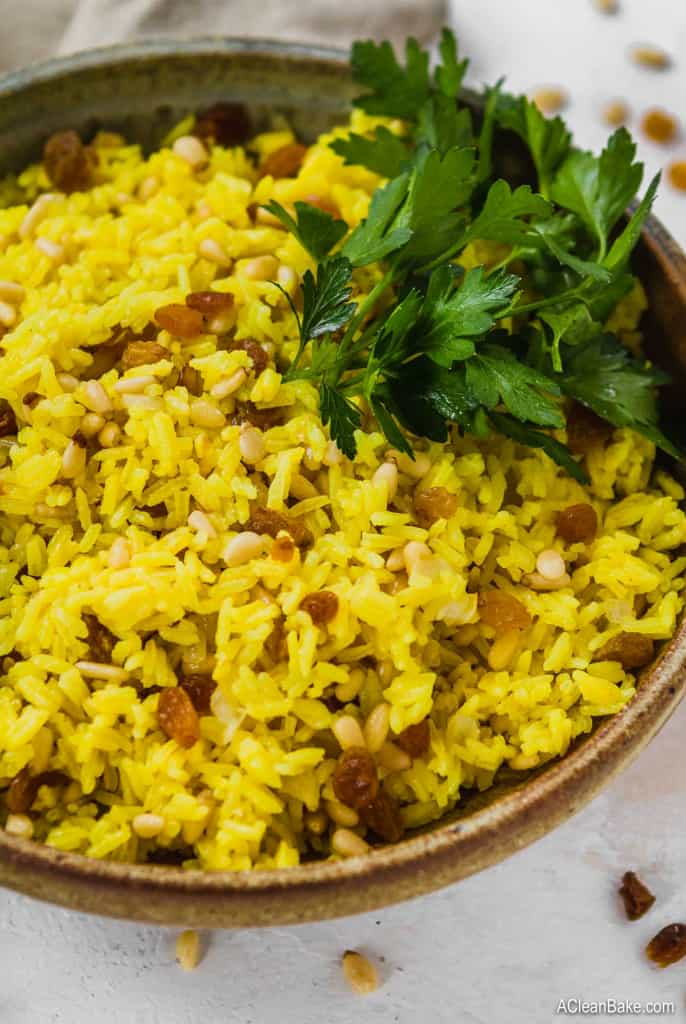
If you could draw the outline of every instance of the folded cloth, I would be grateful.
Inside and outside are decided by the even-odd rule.
[[[434,38],[445,18],[445,0],[329,0],[263,0],[258,4],[250,0],[86,0],[11,0],[0,0],[0,23],[6,27],[0,35],[0,72],[55,54],[63,55],[92,47],[136,38],[217,35],[257,37],[347,47],[354,38],[390,39],[397,43],[412,35],[425,42]]]

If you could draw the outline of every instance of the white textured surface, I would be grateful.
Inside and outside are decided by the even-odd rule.
[[[558,1000],[576,996],[589,999],[675,1000],[677,1019],[684,1019],[684,966],[658,971],[642,955],[643,945],[662,925],[686,918],[684,805],[685,801],[686,706],[634,766],[587,809],[548,838],[491,871],[429,897],[374,914],[300,928],[218,933],[209,938],[206,957],[194,974],[183,974],[174,963],[174,932],[78,916],[5,893],[0,893],[0,1022],[8,1024],[328,1024],[395,1022],[402,1024],[546,1024],[555,1020]],[[526,89],[542,83],[563,83],[575,99],[569,113],[581,143],[598,146],[604,136],[598,113],[607,97],[628,97],[636,110],[658,102],[674,107],[686,95],[686,6],[682,0],[624,0],[625,18],[605,20],[591,10],[588,0],[459,0],[456,18],[465,50],[474,55],[473,77],[487,81],[506,73],[512,88]],[[349,994],[337,967],[341,952],[352,946],[384,959],[381,991],[362,1000]],[[621,915],[614,890],[625,869],[634,867],[654,889],[658,903],[644,920],[629,925]],[[661,43],[684,61],[684,70],[661,76],[635,70],[625,61],[626,46],[639,39]],[[686,199],[665,192],[658,210],[673,232],[686,242]],[[643,147],[651,168],[660,157],[656,147]],[[629,1015],[620,1019],[637,1022],[647,1018]]]

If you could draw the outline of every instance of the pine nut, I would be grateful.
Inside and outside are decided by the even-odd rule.
[[[343,857],[363,856],[369,852],[370,848],[368,843],[355,833],[346,828],[339,828],[334,831],[331,840],[331,847],[333,851]]]
[[[356,719],[350,715],[345,715],[336,720],[333,726],[332,730],[343,750],[353,747],[365,747],[365,739],[360,725]]]
[[[362,995],[369,994],[379,988],[379,979],[377,970],[374,964],[367,958],[355,951],[347,950],[344,954],[342,960],[342,967],[343,973],[351,989],[356,993]]]
[[[206,514],[200,510],[196,510],[188,516],[188,525],[193,529],[204,534],[211,539],[216,538],[217,532]]]
[[[153,197],[158,192],[160,185],[159,179],[155,176],[151,175],[142,180],[138,189],[139,198],[145,201]]]
[[[122,397],[122,404],[129,410],[140,409],[152,412],[163,409],[164,403],[161,397],[147,396],[143,394],[124,394]]]
[[[229,541],[225,547],[223,557],[227,566],[234,567],[245,563],[260,556],[263,550],[263,541],[260,535],[251,531],[244,531]]]
[[[25,288],[21,285],[12,281],[0,280],[0,299],[14,306],[20,305],[24,300],[26,293]]]
[[[258,206],[255,212],[255,222],[265,226],[270,226],[284,230],[286,230],[281,220],[267,209],[262,206]],[[295,211],[293,208],[289,209],[286,207],[291,216],[295,216]]]
[[[278,269],[278,261],[273,255],[264,255],[256,258],[249,261],[242,266],[241,271],[244,276],[252,280],[268,280],[275,277]]]
[[[364,735],[366,742],[366,746],[371,753],[375,753],[380,750],[386,740],[388,734],[390,722],[390,707],[388,703],[382,702],[375,707],[366,720],[364,728]]]
[[[130,544],[125,538],[119,537],[113,542],[108,555],[108,564],[111,569],[120,569],[125,568],[129,565],[131,557],[131,548]]]
[[[45,193],[37,198],[25,216],[20,225],[18,231],[19,238],[23,240],[28,238],[33,234],[40,223],[48,216],[50,207],[55,200],[60,197],[54,193]]]
[[[118,442],[121,436],[121,428],[115,423],[107,423],[102,429],[98,436],[98,441],[103,448],[110,448],[115,446]]]
[[[502,671],[508,667],[516,653],[519,643],[519,631],[515,629],[507,629],[495,638],[488,655],[488,665],[494,671]]]
[[[9,814],[6,819],[5,828],[6,832],[19,838],[30,839],[33,835],[34,828],[33,823],[27,815],[23,814]]]
[[[549,579],[536,572],[524,576],[523,582],[532,589],[538,591],[552,591],[561,589],[571,584],[571,578],[566,572],[561,576],[555,579]]]
[[[187,163],[194,169],[206,166],[209,161],[209,155],[203,143],[195,136],[189,135],[177,138],[174,142],[172,148],[173,153]]]
[[[410,574],[419,564],[427,561],[433,557],[431,550],[424,542],[411,541],[406,544],[403,551],[405,567]]]
[[[373,474],[372,481],[375,486],[385,485],[386,489],[388,503],[392,502],[397,492],[398,480],[398,470],[396,465],[391,462],[385,462]]]
[[[566,572],[566,564],[560,553],[553,549],[546,549],[539,553],[536,562],[536,567],[539,574],[546,579],[553,581],[562,577]]]
[[[65,250],[63,246],[47,238],[38,238],[35,242],[35,247],[50,259],[54,263],[59,263],[64,261],[65,255]]]
[[[240,367],[234,373],[220,381],[211,388],[211,395],[216,398],[221,400],[236,392],[244,383],[247,378],[246,368]]]
[[[235,315],[233,309],[224,313],[219,314],[210,320],[207,325],[207,333],[219,336],[223,335],[229,332],[235,321]]]
[[[96,380],[90,380],[85,385],[80,400],[82,404],[92,411],[101,414],[106,414],[112,410],[112,406],[109,398],[105,390],[100,382]]]
[[[57,381],[65,392],[72,393],[79,387],[80,382],[74,375],[67,373],[61,372],[56,374]]]
[[[282,264],[277,271],[277,282],[288,294],[292,296],[298,284],[298,276],[294,270],[290,267]]]
[[[325,809],[329,817],[334,823],[347,828],[353,828],[359,824],[359,816],[357,811],[337,801],[332,800],[330,801],[325,801]]]
[[[62,457],[62,474],[65,478],[70,479],[76,478],[84,472],[86,464],[86,449],[71,439],[66,447]]]
[[[75,663],[75,666],[84,677],[116,682],[123,682],[128,679],[129,673],[124,669],[114,665],[87,661],[80,661]]]
[[[387,569],[391,572],[398,572],[405,569],[405,556],[403,548],[396,548],[388,556],[385,563]]]
[[[148,386],[156,383],[156,378],[151,375],[143,375],[139,376],[122,378],[114,384],[114,389],[117,393],[124,394],[137,394],[145,391]]]
[[[209,261],[218,265],[218,266],[227,268],[231,266],[232,261],[221,244],[211,238],[207,238],[200,241],[198,245],[198,252],[200,256]]]
[[[400,452],[395,449],[389,449],[386,453],[385,457],[387,461],[394,461],[397,465],[400,472],[416,480],[422,479],[429,471],[432,464],[428,454],[421,452],[415,454],[414,461],[406,452]]]
[[[210,429],[218,429],[224,426],[226,421],[224,414],[215,406],[204,400],[200,399],[191,403],[190,408],[190,417],[193,424],[199,427]]]
[[[329,467],[337,465],[341,463],[343,456],[335,441],[331,441],[327,443],[322,460],[322,464]]]
[[[401,771],[405,770],[411,767],[412,761],[410,756],[393,742],[387,740],[377,753],[377,758],[378,764],[392,772]]]
[[[265,453],[265,443],[261,431],[250,425],[244,424],[241,429],[239,443],[240,453],[244,462],[253,465],[261,461]]]
[[[176,958],[181,968],[187,972],[196,968],[200,960],[200,937],[197,931],[193,930],[186,930],[181,933],[178,938],[176,944]]]
[[[81,433],[86,437],[92,437],[99,433],[101,429],[105,426],[106,421],[99,413],[89,412],[83,416],[79,428]]]
[[[164,818],[159,815],[148,813],[142,813],[133,817],[132,824],[133,831],[141,838],[148,839],[158,836],[163,830],[165,823]]]
[[[14,306],[0,299],[0,324],[5,327],[10,328],[16,323],[17,317],[17,312]]]

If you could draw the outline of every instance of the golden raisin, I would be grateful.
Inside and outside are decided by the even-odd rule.
[[[670,184],[677,190],[686,192],[686,160],[680,160],[672,163],[668,169],[668,176]]]
[[[531,623],[531,617],[525,607],[516,597],[504,591],[493,589],[479,594],[478,601],[478,609],[481,621],[487,625],[497,630],[512,629],[526,629]]]
[[[679,131],[677,119],[667,112],[656,108],[646,112],[641,121],[641,127],[644,133],[650,140],[659,144],[668,144],[674,141]]]
[[[567,445],[574,454],[587,454],[595,448],[605,444],[612,436],[613,428],[607,421],[598,416],[591,410],[575,402],[567,417]]]
[[[331,591],[324,590],[307,595],[300,604],[300,608],[308,613],[315,625],[322,625],[331,622],[335,617],[338,611],[339,603],[337,595]]]
[[[89,660],[101,663],[110,663],[113,649],[117,641],[116,636],[100,622],[96,615],[86,614],[83,617],[88,630],[87,639]]]
[[[173,303],[159,308],[155,311],[154,318],[159,327],[163,328],[176,337],[185,338],[194,338],[203,333],[204,327],[203,317],[201,313],[184,305]]]
[[[197,113],[193,134],[202,139],[210,139],[222,146],[228,147],[240,145],[248,139],[253,131],[247,109],[241,104],[224,102],[220,102]]]
[[[598,526],[598,518],[594,509],[589,503],[580,503],[568,507],[558,512],[556,518],[556,534],[569,543],[584,542],[590,542],[596,537]]]
[[[16,435],[18,427],[15,414],[9,402],[5,399],[0,399],[0,437],[3,437]]]
[[[290,143],[275,150],[266,156],[261,164],[260,171],[263,176],[271,175],[274,179],[294,177],[300,169],[307,151],[307,147],[298,143]]]
[[[91,149],[84,146],[78,134],[72,130],[54,134],[46,141],[43,152],[43,162],[46,173],[52,184],[59,190],[66,193],[87,189],[92,185],[96,161],[95,155]]]
[[[380,788],[375,798],[370,803],[359,808],[360,817],[364,824],[381,839],[389,843],[396,842],[401,839],[404,830],[397,803],[390,794]]]
[[[663,928],[649,943],[646,948],[646,953],[649,959],[662,968],[672,965],[686,956],[686,924],[674,923]]]
[[[440,519],[448,519],[456,512],[458,505],[458,497],[442,487],[433,487],[416,494],[414,500],[415,515],[420,526],[427,528]]]
[[[430,728],[428,718],[424,718],[421,722],[408,726],[397,736],[396,741],[398,746],[413,758],[417,758],[422,756],[428,751],[430,743]]]
[[[180,685],[172,688],[163,689],[160,693],[157,714],[159,726],[166,736],[174,740],[182,747],[191,748],[200,736],[198,715],[188,694]]]
[[[12,813],[25,813],[30,810],[42,785],[52,786],[63,785],[69,781],[68,777],[62,772],[54,770],[42,772],[32,777],[27,765],[13,779],[6,794],[5,801],[8,810]]]
[[[188,695],[195,710],[203,714],[208,714],[210,711],[210,700],[216,688],[216,684],[210,676],[197,673],[191,673],[181,678],[179,684]]]
[[[293,557],[295,549],[295,544],[290,536],[280,536],[275,539],[271,551],[271,556],[275,561],[286,563],[291,561]]]
[[[300,520],[294,517],[290,517],[271,509],[257,507],[253,509],[251,516],[244,528],[259,534],[267,534],[275,539],[281,531],[288,532],[298,547],[306,547],[311,545],[313,541],[312,533],[304,526]]]
[[[228,310],[232,307],[234,303],[233,296],[229,293],[221,292],[210,290],[191,293],[187,295],[185,301],[188,307],[197,311],[207,317],[212,317]]]
[[[336,798],[347,806],[357,809],[367,806],[376,798],[379,788],[376,765],[373,756],[363,747],[350,747],[344,751],[339,758],[332,777],[332,784]]]
[[[203,394],[203,381],[200,372],[186,363],[181,371],[179,383],[186,388],[189,394],[198,397]]]
[[[629,671],[643,667],[652,661],[654,654],[654,641],[648,637],[637,633],[621,632],[609,640],[595,655],[597,661],[618,661],[626,671]]]
[[[633,921],[639,919],[651,908],[655,901],[655,897],[633,871],[626,871],[619,889],[619,894],[622,899],[627,918]]]

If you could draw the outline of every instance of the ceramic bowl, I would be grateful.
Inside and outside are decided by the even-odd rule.
[[[35,897],[85,911],[160,923],[218,927],[281,924],[326,918],[374,908],[442,887],[492,865],[545,834],[577,811],[639,753],[669,717],[686,689],[686,625],[682,622],[676,634],[642,676],[638,694],[627,707],[558,760],[518,784],[500,784],[478,798],[465,800],[457,813],[395,845],[346,861],[310,863],[289,870],[217,873],[96,861],[15,838],[0,830],[0,883]],[[276,115],[285,115],[302,137],[309,140],[346,112],[353,90],[344,53],[255,41],[208,39],[179,43],[144,43],[95,51],[12,74],[0,82],[0,172],[20,167],[39,154],[42,142],[51,132],[71,126],[89,132],[100,126],[117,129],[151,147],[184,114],[223,99],[246,103],[258,126]],[[672,408],[678,413],[686,380],[686,259],[660,224],[652,218],[646,226],[635,264],[650,298],[650,314],[644,326],[651,356],[673,373]]]

